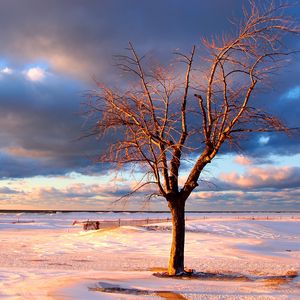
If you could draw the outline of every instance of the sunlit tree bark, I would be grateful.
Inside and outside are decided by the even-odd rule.
[[[98,160],[121,167],[127,164],[142,166],[147,174],[134,191],[138,190],[147,185],[155,186],[157,190],[156,194],[166,199],[172,216],[173,234],[168,273],[174,275],[184,272],[185,202],[197,186],[202,171],[215,157],[225,142],[234,143],[241,134],[252,132],[289,131],[279,119],[259,109],[255,102],[255,91],[266,82],[271,74],[282,66],[291,51],[285,48],[283,41],[286,34],[300,33],[292,18],[283,14],[287,6],[283,4],[276,5],[272,2],[264,3],[263,7],[256,5],[254,1],[249,1],[249,9],[244,9],[244,18],[236,28],[236,35],[205,39],[198,51],[194,45],[189,54],[176,53],[178,60],[184,63],[185,69],[153,65],[146,67],[145,57],[140,57],[130,42],[128,48],[130,55],[117,57],[117,67],[131,75],[132,85],[126,84],[126,89],[111,88],[98,82],[98,90],[91,94],[86,104],[87,113],[95,123],[90,135],[110,134],[114,130],[118,131],[116,140]],[[184,183],[179,186],[179,173],[183,160],[191,154],[197,157]],[[206,57],[202,54],[206,48]]]

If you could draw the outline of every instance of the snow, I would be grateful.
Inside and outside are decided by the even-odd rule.
[[[166,222],[142,226],[125,226],[101,229],[96,231],[82,231],[81,227],[72,226],[73,221],[125,219],[168,218],[169,214],[129,213],[99,213],[17,214],[0,214],[0,299],[10,300],[37,299],[45,300],[54,299],[58,300],[75,299],[169,299],[160,291],[169,291],[175,293],[177,298],[181,295],[187,299],[300,299],[300,277],[288,280],[278,280],[273,276],[283,276],[292,272],[300,273],[300,214],[188,214],[186,241],[186,266],[201,272],[229,274],[240,274],[250,279],[245,281],[208,279],[185,280],[153,277],[153,272],[167,266],[171,237],[171,224]],[[118,294],[94,290],[103,287],[120,287]],[[123,289],[134,289],[127,295]],[[135,289],[139,291],[138,295],[134,293]]]

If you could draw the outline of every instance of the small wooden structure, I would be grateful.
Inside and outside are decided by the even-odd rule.
[[[96,230],[100,229],[100,222],[98,221],[85,221],[87,222],[83,222],[83,229],[86,230]]]
[[[73,225],[79,224],[82,225],[84,230],[96,230],[100,229],[100,221],[89,221],[91,220],[83,221],[79,221],[75,220],[72,224]]]

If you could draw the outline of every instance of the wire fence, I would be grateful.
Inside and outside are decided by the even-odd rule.
[[[141,226],[149,224],[161,223],[166,222],[171,222],[171,218],[155,218],[133,219],[123,219],[119,219],[107,220],[100,220],[74,221],[72,225],[81,225],[84,230],[95,230],[103,228],[108,228],[124,226]],[[274,221],[287,220],[300,220],[300,215],[279,216],[269,215],[244,215],[229,216],[221,215],[215,216],[211,215],[207,216],[206,214],[202,216],[186,216],[186,221],[201,220],[222,220],[226,221],[235,220],[250,220],[265,221],[270,220]]]
[[[74,220],[73,225],[82,225],[84,230],[95,230],[103,228],[108,228],[124,226],[143,226],[143,225],[159,223],[166,222],[170,222],[172,218],[147,218],[145,219],[123,219],[107,220],[91,221],[93,220],[81,221],[75,221]]]
[[[300,220],[300,214],[296,214],[294,215],[280,215],[282,216],[276,215],[235,215],[237,216],[229,215],[224,215],[212,216],[214,215],[208,216],[207,215],[200,217],[194,218],[192,219],[203,220],[229,220],[264,220],[262,221],[271,220],[296,220]]]

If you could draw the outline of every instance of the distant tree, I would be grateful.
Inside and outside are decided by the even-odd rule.
[[[140,57],[131,43],[129,43],[130,56],[117,56],[117,66],[128,75],[129,80],[124,83],[125,88],[114,88],[98,83],[98,91],[90,94],[86,104],[87,110],[94,123],[91,135],[111,134],[113,129],[118,132],[105,154],[100,157],[98,161],[109,163],[118,167],[139,165],[146,175],[134,191],[138,190],[147,185],[156,186],[157,194],[166,200],[172,216],[172,243],[168,271],[169,275],[181,274],[184,270],[185,212],[186,201],[197,186],[201,173],[217,154],[225,142],[237,143],[241,134],[252,132],[290,131],[278,118],[261,110],[254,98],[257,87],[268,82],[269,76],[286,62],[286,56],[293,53],[285,47],[284,40],[287,33],[299,33],[299,28],[290,16],[285,15],[287,5],[264,1],[259,5],[253,1],[249,1],[248,9],[244,9],[244,18],[237,26],[235,34],[203,40],[199,51],[194,45],[189,54],[176,53],[178,60],[185,63],[184,72],[180,64],[164,67],[160,65],[146,63],[144,57]],[[186,179],[181,178],[179,173],[183,160],[191,156],[196,158]]]

